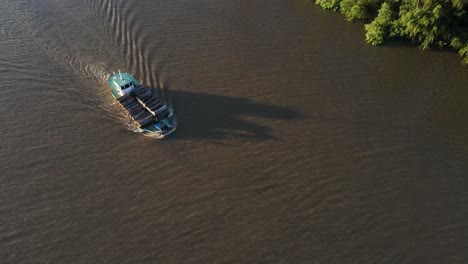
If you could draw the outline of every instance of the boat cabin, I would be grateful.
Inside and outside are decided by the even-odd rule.
[[[119,98],[125,95],[130,94],[138,83],[138,82],[134,77],[127,73],[122,73],[118,72],[120,73],[115,73],[109,77],[108,82],[108,83],[111,88],[112,93],[114,97],[118,99]]]

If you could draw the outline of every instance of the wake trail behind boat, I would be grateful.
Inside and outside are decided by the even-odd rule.
[[[98,108],[106,112],[106,118],[115,119],[120,123],[124,123],[131,131],[140,132],[139,128],[135,127],[122,112],[116,115],[116,105],[109,94],[107,88],[107,81],[111,74],[118,69],[129,70],[136,72],[140,72],[128,57],[139,49],[134,46],[126,44],[135,42],[130,40],[133,36],[129,34],[128,26],[112,0],[96,2],[86,1],[67,2],[48,0],[37,2],[22,1],[0,0],[10,10],[14,10],[13,14],[8,14],[3,18],[6,22],[10,21],[14,26],[9,34],[15,34],[24,38],[29,38],[35,46],[53,60],[78,74],[79,80],[63,80],[65,84],[55,88],[61,94],[70,97],[79,97],[81,103],[93,108]],[[59,10],[62,12],[54,12],[52,16],[48,10]],[[3,34],[8,35],[6,31],[1,27]],[[144,74],[148,79],[149,74]],[[68,34],[72,30],[72,35]]]

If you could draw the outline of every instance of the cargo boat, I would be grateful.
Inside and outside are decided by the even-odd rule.
[[[131,75],[127,73],[118,72],[111,75],[108,80],[108,84],[112,94],[119,104],[127,113],[139,128],[145,133],[147,133],[157,138],[162,138],[170,134],[176,130],[177,122],[172,108],[169,108],[164,100],[158,95],[153,95],[152,90],[149,88],[139,84],[137,80]]]

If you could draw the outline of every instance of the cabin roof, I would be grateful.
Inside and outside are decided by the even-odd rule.
[[[119,92],[120,90],[121,92],[121,87],[122,87],[132,82],[135,84],[138,84],[138,82],[134,77],[127,73],[114,73],[109,77],[108,81],[108,85],[110,86],[112,93],[116,99],[117,98],[120,97]]]
[[[127,73],[116,73],[110,76],[108,81],[109,85],[114,86],[116,84],[121,87],[131,82],[135,83],[136,84],[138,83],[136,79],[134,77]]]

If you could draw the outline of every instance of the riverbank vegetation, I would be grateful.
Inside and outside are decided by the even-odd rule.
[[[464,64],[468,66],[468,0],[314,0],[317,4],[326,9],[341,12],[349,22],[361,22],[365,24],[365,38],[367,42],[373,45],[379,45],[383,43],[387,40],[406,39],[419,44],[421,49],[438,48],[444,48],[449,47],[457,50],[461,57]]]

